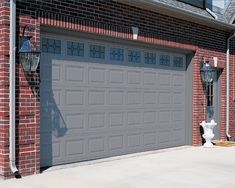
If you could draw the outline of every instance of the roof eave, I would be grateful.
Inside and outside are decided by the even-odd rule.
[[[213,18],[210,19],[210,18],[191,12],[188,11],[184,9],[182,9],[154,1],[155,0],[115,0],[121,3],[127,4],[138,7],[147,9],[153,11],[157,11],[164,14],[193,22],[206,25],[212,27],[223,30],[231,32],[233,32],[235,31],[235,27],[234,25],[222,22]],[[169,13],[170,10],[170,15]]]

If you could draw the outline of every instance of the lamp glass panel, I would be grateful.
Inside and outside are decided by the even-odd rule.
[[[23,65],[23,69],[26,71],[30,71],[30,63],[28,55],[28,53],[20,53],[20,63]]]
[[[30,59],[29,57],[31,64],[31,71],[36,71],[40,60],[40,54],[38,53],[31,53],[30,55]]]

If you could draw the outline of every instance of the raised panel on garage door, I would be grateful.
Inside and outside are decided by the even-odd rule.
[[[141,48],[118,44],[105,43],[101,41],[95,41],[76,38],[67,38],[63,36],[42,35],[42,41],[41,74],[41,85],[40,89],[41,101],[41,166],[47,166],[94,159],[143,151],[169,147],[179,146],[185,144],[185,56],[181,54],[176,54]]]

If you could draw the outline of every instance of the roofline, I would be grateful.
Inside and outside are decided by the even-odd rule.
[[[233,24],[233,23],[235,19],[235,11],[229,21],[229,24]]]
[[[235,27],[234,25],[222,22],[213,18],[208,18],[204,16],[182,9],[175,7],[151,0],[115,0],[122,3],[132,5],[132,6],[134,5],[138,7],[141,6],[141,7],[146,6],[144,7],[152,10],[157,9],[162,9],[173,12],[181,17],[186,16],[193,18],[198,21],[198,22],[203,23],[208,25],[209,24],[213,27],[218,28],[218,26],[223,30],[233,32],[235,31]],[[192,21],[191,19],[190,21]],[[184,18],[185,20],[185,17]]]

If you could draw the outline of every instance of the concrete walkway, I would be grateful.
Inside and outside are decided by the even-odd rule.
[[[19,180],[14,179],[12,180],[0,181],[0,188],[83,188],[195,188],[235,188],[235,147],[217,147],[208,149],[201,147],[181,147],[179,148],[169,149],[121,157],[115,157],[107,160],[99,160],[95,162],[74,164],[71,166],[64,166],[64,169],[57,169],[59,168],[50,169],[39,175],[25,177]]]

